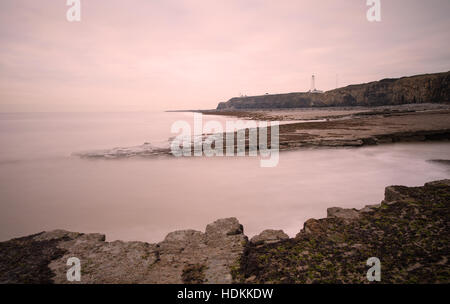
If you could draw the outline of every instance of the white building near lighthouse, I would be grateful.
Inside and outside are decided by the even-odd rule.
[[[311,90],[310,88],[309,93],[323,93],[323,91],[321,90],[317,90],[315,87],[315,75],[312,75],[311,86]]]

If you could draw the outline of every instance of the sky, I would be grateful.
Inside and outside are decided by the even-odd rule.
[[[308,91],[310,87],[311,75],[316,75],[316,87],[323,90],[385,78],[450,71],[450,0],[381,0],[381,22],[369,22],[366,17],[367,9],[366,0],[266,0],[81,0],[81,22],[68,22],[66,0],[0,0],[0,112],[12,112],[157,111],[183,109],[211,109],[221,102],[236,96]]]

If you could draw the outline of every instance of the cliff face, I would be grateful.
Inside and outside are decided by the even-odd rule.
[[[421,75],[396,79],[385,79],[364,84],[353,85],[329,91],[322,94],[302,93],[296,93],[256,96],[233,98],[226,102],[219,103],[217,110],[244,109],[294,108],[309,107],[338,106],[368,106],[395,105],[413,103],[442,103],[450,101],[450,72]]]

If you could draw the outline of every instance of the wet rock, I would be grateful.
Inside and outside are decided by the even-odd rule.
[[[363,145],[364,144],[363,140],[357,139],[353,140],[321,140],[319,143],[320,146],[337,147],[346,147],[344,146],[353,147],[359,147]]]
[[[82,158],[112,159],[118,159],[138,157],[152,157],[164,155],[171,155],[170,150],[171,149],[165,148],[156,147],[147,142],[142,145],[129,147],[114,147],[116,148],[98,150],[79,152],[73,153],[73,155]]]
[[[363,138],[361,139],[364,145],[377,145],[378,141],[377,138],[373,137],[366,137],[368,138]]]
[[[264,230],[264,231],[257,235],[253,237],[250,241],[252,243],[256,245],[265,244],[275,243],[280,241],[283,240],[289,239],[289,236],[281,230]]]
[[[450,160],[438,159],[432,159],[434,160],[430,160],[428,161],[444,165],[450,165]]]
[[[379,144],[383,144],[392,143],[393,141],[391,137],[385,136],[383,137],[377,138],[377,143]]]

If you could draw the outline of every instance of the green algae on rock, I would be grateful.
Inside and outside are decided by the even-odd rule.
[[[304,224],[304,228],[295,238],[261,246],[256,246],[250,243],[246,247],[239,266],[234,268],[233,274],[236,281],[250,283],[369,283],[366,278],[367,269],[366,262],[370,257],[378,257],[381,261],[381,283],[450,283],[450,267],[448,263],[450,252],[450,180],[427,183],[422,187],[391,186],[386,188],[385,199],[380,206],[369,206],[359,211],[358,217],[353,209],[345,213],[341,209],[329,208],[329,218],[309,220]]]

